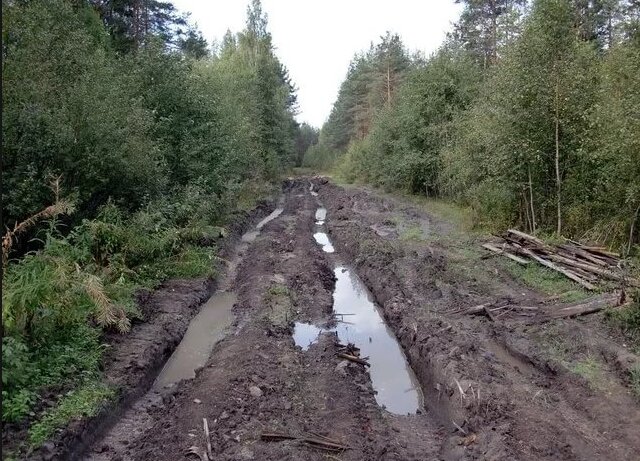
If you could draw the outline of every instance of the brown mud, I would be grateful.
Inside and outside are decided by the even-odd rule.
[[[202,422],[207,419],[213,460],[637,460],[640,449],[640,406],[626,387],[626,370],[639,359],[604,329],[600,314],[546,323],[525,322],[508,316],[493,321],[486,317],[461,314],[462,309],[493,299],[508,299],[514,302],[538,301],[546,296],[516,280],[494,260],[478,260],[475,267],[466,267],[460,253],[462,246],[453,225],[401,200],[359,188],[344,189],[323,178],[301,178],[285,182],[282,214],[268,223],[239,251],[233,249],[227,288],[237,296],[232,324],[195,377],[163,392],[147,393],[99,439],[85,440],[91,444],[84,459],[107,460],[157,460],[204,459],[207,447]],[[294,343],[294,325],[302,323],[331,331],[337,319],[332,314],[336,266],[346,264],[366,286],[388,326],[398,340],[423,392],[425,408],[404,417],[380,408],[367,368],[338,358],[335,332],[322,333],[305,351]],[[260,437],[265,433],[285,433],[295,437],[325,436],[350,448],[341,452],[329,452],[305,444],[300,440],[264,441]],[[567,366],[568,357],[598,357],[598,381]],[[313,235],[319,231],[315,220],[320,220],[335,253],[324,251]],[[422,238],[406,238],[407,229],[418,229]],[[321,204],[327,215],[315,215]],[[158,350],[159,361],[167,358]],[[562,352],[554,355],[551,345]]]

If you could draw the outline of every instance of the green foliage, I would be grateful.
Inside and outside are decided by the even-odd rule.
[[[29,429],[29,444],[33,447],[38,447],[54,434],[56,429],[64,427],[75,418],[82,416],[94,416],[106,402],[115,395],[115,390],[100,382],[96,381],[88,381],[76,390],[70,391],[63,397],[57,406],[46,412],[42,418]]]
[[[525,15],[524,2],[463,1],[464,11],[448,41],[428,60],[415,59],[400,72],[391,98],[375,99],[385,54],[376,54],[375,48],[353,59],[328,121],[320,131],[319,144],[307,152],[304,165],[323,170],[334,169],[338,177],[427,196],[447,197],[471,208],[476,224],[496,230],[515,225],[531,232],[555,233],[611,244],[629,252],[640,239],[640,131],[638,111],[640,104],[640,42],[636,31],[638,7],[628,2],[576,2],[568,0],[535,0]],[[378,45],[398,59],[402,55],[388,36]]]
[[[632,341],[635,348],[640,349],[640,302],[636,301],[629,307],[607,311],[607,317],[610,323],[620,330]],[[638,293],[635,293],[637,299]]]
[[[101,338],[104,330],[128,331],[132,319],[141,317],[132,297],[138,286],[154,287],[166,278],[212,276],[217,241],[226,234],[223,227],[237,208],[251,209],[261,195],[273,190],[270,184],[313,143],[318,132],[295,123],[296,102],[295,89],[273,48],[259,1],[252,2],[246,30],[236,35],[228,34],[219,51],[211,54],[201,34],[186,23],[170,2],[35,0],[3,3],[3,224],[10,227],[50,205],[49,177],[62,175],[65,191],[76,200],[77,211],[73,216],[30,230],[42,242],[29,244],[34,251],[26,254],[28,234],[16,246],[3,277],[3,421],[19,422],[33,410],[43,392],[70,392],[31,427],[31,443],[36,446],[75,416],[91,414],[111,392],[100,385]]]

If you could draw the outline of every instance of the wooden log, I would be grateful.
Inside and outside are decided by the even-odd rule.
[[[606,267],[610,265],[601,258],[598,257],[592,254],[587,251],[575,246],[560,244],[559,248],[570,254],[580,257],[590,262],[599,266]]]
[[[519,263],[520,264],[525,265],[529,264],[529,261],[514,255],[508,252],[493,245],[486,243],[488,244],[483,244],[482,247],[488,250],[498,254],[501,254]]]
[[[590,299],[588,301],[547,312],[545,316],[545,320],[549,320],[590,314],[606,308],[614,307],[618,307],[619,295],[614,293],[605,295]],[[630,303],[622,305],[627,307]]]
[[[517,237],[521,239],[522,240],[528,241],[542,247],[547,247],[546,243],[544,242],[540,239],[536,237],[514,229],[509,229],[508,228],[507,233]]]
[[[574,281],[578,283],[582,286],[588,290],[593,291],[596,287],[592,284],[586,281],[573,272],[563,268],[539,256],[532,251],[526,248],[522,247],[520,251],[538,262],[543,265],[564,275]]]
[[[632,278],[628,278],[621,274],[616,273],[610,270],[599,267],[588,263],[584,263],[555,254],[550,253],[545,256],[554,261],[563,263],[563,264],[581,269],[601,276],[613,280],[626,282],[633,286],[640,286],[640,281]]]

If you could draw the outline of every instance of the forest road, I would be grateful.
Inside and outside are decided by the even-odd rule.
[[[493,321],[485,316],[460,315],[461,309],[498,297],[521,303],[544,296],[504,272],[493,260],[476,259],[470,266],[465,252],[473,239],[456,229],[455,225],[405,201],[362,188],[343,188],[322,177],[303,177],[284,181],[282,213],[264,225],[239,254],[227,290],[234,293],[233,319],[225,337],[215,344],[208,360],[194,378],[144,396],[87,452],[85,460],[174,460],[187,459],[246,460],[540,460],[637,460],[640,452],[640,408],[613,369],[604,371],[607,385],[600,388],[549,361],[535,335],[540,327],[507,316]],[[598,339],[597,322],[562,320],[558,327]],[[353,360],[358,350],[342,348],[353,338],[370,367]],[[389,363],[389,351],[398,349],[397,356]],[[335,316],[338,301],[344,311]]]

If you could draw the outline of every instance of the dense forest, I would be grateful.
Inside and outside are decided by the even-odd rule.
[[[528,231],[586,239],[613,245],[629,253],[640,240],[640,5],[636,0],[483,0],[459,0],[464,10],[441,48],[428,58],[411,55],[397,35],[387,34],[374,46],[353,58],[330,115],[320,133],[320,143],[309,150],[304,164],[324,171],[332,169],[347,180],[368,182],[385,188],[451,199],[471,207],[476,223],[496,228],[516,225]]]
[[[285,167],[300,163],[305,148],[316,139],[318,131],[296,122],[296,89],[275,53],[259,0],[249,6],[245,29],[237,34],[228,32],[214,49],[170,3],[153,0],[3,0],[3,226],[8,230],[3,241],[3,300],[2,378],[3,422],[19,422],[42,406],[41,389],[62,396],[56,406],[31,425],[29,439],[35,447],[77,413],[90,412],[111,391],[100,382],[101,332],[105,330],[127,331],[140,314],[133,298],[138,287],[152,287],[170,277],[208,275],[213,269],[214,250],[211,245],[223,233],[226,221],[233,210],[252,207],[257,197],[264,196]]]

